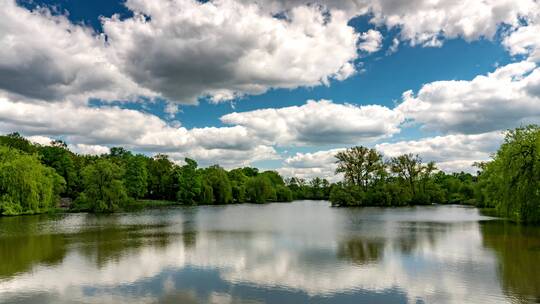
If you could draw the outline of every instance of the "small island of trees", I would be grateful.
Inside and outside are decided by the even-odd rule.
[[[257,168],[248,167],[226,170],[218,165],[200,168],[195,160],[186,158],[182,164],[173,163],[166,155],[160,154],[153,157],[133,153],[120,147],[112,147],[109,153],[97,156],[74,154],[63,141],[56,140],[49,145],[34,144],[17,133],[0,136],[0,215],[12,215],[42,213],[57,209],[61,200],[71,202],[68,207],[71,211],[110,212],[167,204],[195,205],[282,202],[289,202],[296,199],[330,200],[334,206],[398,206],[440,204],[466,204],[486,208],[494,208],[500,215],[517,222],[540,222],[540,127],[532,125],[508,131],[504,142],[491,161],[477,164],[478,170],[477,176],[462,172],[449,174],[437,169],[434,162],[424,163],[418,155],[406,154],[388,159],[374,149],[359,146],[337,153],[336,157],[337,167],[336,174],[343,174],[343,181],[331,184],[325,179],[317,178],[307,181],[297,178],[284,179],[275,171],[260,172]]]
[[[448,174],[438,170],[433,162],[425,164],[418,155],[406,154],[385,161],[378,151],[364,147],[353,147],[336,155],[338,166],[336,172],[344,174],[344,181],[333,186],[329,199],[335,206],[395,206],[441,204],[468,204],[483,208],[495,208],[498,214],[517,222],[540,222],[540,127],[533,125],[508,131],[503,143],[490,162],[477,163],[478,171],[476,176],[465,173]]]

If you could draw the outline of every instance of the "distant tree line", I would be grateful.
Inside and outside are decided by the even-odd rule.
[[[418,155],[406,154],[385,160],[380,152],[373,149],[359,146],[337,153],[337,173],[343,174],[344,180],[332,186],[329,198],[332,204],[339,206],[396,206],[438,204],[467,204],[482,207],[495,208],[500,215],[518,222],[540,222],[540,127],[533,125],[508,131],[504,142],[494,156],[492,161],[476,164],[479,170],[476,176],[466,173],[447,174],[437,169],[433,162],[424,163]]]
[[[327,179],[315,178],[307,180],[294,177],[285,180],[275,171],[260,172],[257,168],[245,167],[228,171],[217,165],[199,169],[197,161],[186,158],[181,166],[173,162],[165,155],[159,154],[153,157],[133,153],[120,147],[111,148],[110,153],[97,156],[76,154],[70,151],[63,141],[55,141],[45,146],[34,144],[16,133],[0,136],[0,214],[7,215],[41,213],[56,208],[60,197],[73,199],[72,209],[80,211],[111,212],[140,205],[143,200],[167,201],[179,204],[217,204],[286,202],[298,199],[329,200],[336,206],[397,206],[439,204],[465,204],[496,209],[503,216],[519,222],[540,222],[540,127],[533,125],[508,131],[504,142],[491,161],[477,164],[478,170],[476,175],[461,172],[449,174],[437,169],[433,162],[424,163],[418,155],[408,154],[386,159],[377,150],[359,146],[350,148],[336,154],[337,169],[335,173],[343,175],[343,181],[331,184]]]
[[[256,168],[246,167],[228,171],[216,165],[200,169],[196,161],[186,158],[183,165],[177,165],[165,155],[160,154],[153,157],[133,153],[120,147],[112,147],[109,153],[98,156],[74,154],[63,141],[54,141],[49,145],[44,146],[32,143],[17,133],[4,136],[0,136],[0,214],[7,215],[41,213],[56,208],[60,197],[73,199],[72,209],[77,211],[110,212],[137,206],[143,200],[164,200],[181,204],[221,204],[246,203],[288,202],[293,200],[293,193],[278,173],[274,171],[259,172]]]

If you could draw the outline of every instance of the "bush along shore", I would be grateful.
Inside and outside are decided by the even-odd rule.
[[[57,140],[47,145],[34,144],[17,133],[0,136],[0,215],[34,214],[55,211],[60,205],[72,211],[108,212],[174,205],[198,205],[283,202],[299,199],[330,200],[334,206],[397,206],[439,204],[466,204],[484,208],[493,208],[497,214],[518,222],[540,222],[540,127],[533,125],[507,131],[505,140],[491,161],[476,164],[478,170],[476,175],[462,172],[449,174],[437,169],[434,162],[424,163],[418,155],[408,154],[386,159],[377,150],[359,146],[336,153],[337,173],[344,179],[340,182],[332,183],[325,179],[315,178],[308,181],[297,178],[284,179],[275,171],[260,172],[257,168],[248,167],[226,170],[218,165],[200,168],[195,160],[187,158],[180,164],[173,163],[166,155],[161,154],[151,157],[130,152],[120,147],[112,147],[109,153],[97,156],[76,154],[69,150],[65,142]]]

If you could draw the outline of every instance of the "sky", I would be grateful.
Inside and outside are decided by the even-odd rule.
[[[102,154],[115,145],[149,155],[164,153],[180,164],[186,156],[197,160],[201,166],[219,164],[226,168],[249,166],[275,170],[286,176],[309,178],[319,176],[335,180],[335,152],[358,145],[376,148],[387,158],[406,153],[419,154],[424,161],[435,161],[440,169],[450,172],[474,172],[473,162],[488,160],[504,139],[504,130],[540,121],[540,2],[533,0],[421,0],[405,1],[383,0],[219,0],[211,1],[177,0],[78,1],[74,0],[0,0],[0,133],[18,132],[38,143],[47,144],[53,139],[62,139],[77,153]]]

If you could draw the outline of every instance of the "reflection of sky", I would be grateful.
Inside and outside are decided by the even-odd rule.
[[[477,221],[481,219],[476,209],[457,207],[379,209],[375,208],[355,209],[328,208],[325,203],[301,202],[293,204],[275,204],[260,206],[203,207],[196,209],[157,210],[149,214],[133,214],[98,217],[79,215],[68,216],[57,222],[40,225],[43,231],[67,233],[74,239],[61,263],[52,266],[38,265],[31,270],[0,282],[0,302],[58,303],[76,300],[88,303],[124,302],[137,303],[169,302],[248,303],[255,301],[273,303],[327,302],[340,303],[358,302],[413,303],[505,303],[497,276],[497,261],[494,255],[482,246],[482,238]],[[87,245],[77,240],[75,231],[99,229],[101,225],[121,225],[133,230],[140,229],[146,233],[129,234],[133,239],[166,234],[168,242],[160,247],[145,241],[139,246],[123,248],[120,253],[97,265],[92,255],[81,253]],[[182,237],[194,232],[194,241],[188,246]]]

